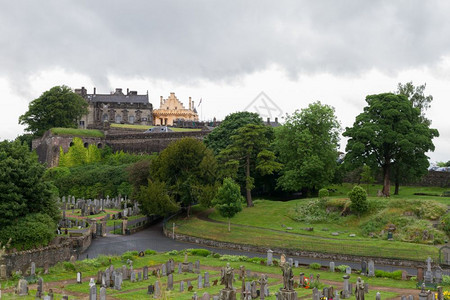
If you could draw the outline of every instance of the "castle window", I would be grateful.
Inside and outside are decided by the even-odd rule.
[[[128,119],[130,124],[133,124],[135,121],[135,116],[131,115],[131,117],[130,115]]]
[[[108,114],[103,114],[102,119],[104,121],[108,121]]]
[[[84,147],[87,148],[88,148],[89,144],[86,142],[85,144],[84,142]]]
[[[122,119],[122,116],[120,115],[116,115],[115,119],[115,123],[121,123]]]

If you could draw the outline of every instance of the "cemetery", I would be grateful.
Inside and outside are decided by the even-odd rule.
[[[32,263],[23,274],[17,273],[7,280],[1,278],[1,299],[190,299],[228,299],[314,299],[391,299],[395,298],[410,299],[444,299],[444,293],[450,281],[430,259],[426,260],[427,269],[418,272],[418,276],[412,276],[403,271],[379,273],[373,261],[361,261],[361,268],[356,270],[344,265],[336,266],[332,261],[327,267],[316,264],[305,265],[299,260],[282,255],[276,257],[270,250],[264,258],[249,258],[245,256],[221,255],[202,249],[189,249],[184,251],[173,251],[160,253],[150,250],[127,252],[120,256],[100,256],[94,259],[62,262],[46,271]],[[400,272],[400,277],[391,275]]]

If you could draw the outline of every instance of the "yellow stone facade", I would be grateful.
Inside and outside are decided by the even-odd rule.
[[[153,119],[154,125],[165,125],[172,126],[175,120],[180,119],[187,121],[197,121],[199,120],[197,112],[194,106],[194,101],[191,100],[191,97],[189,97],[189,107],[186,109],[182,103],[178,99],[175,95],[175,93],[170,93],[170,96],[165,100],[161,95],[160,102],[160,109],[153,109]]]

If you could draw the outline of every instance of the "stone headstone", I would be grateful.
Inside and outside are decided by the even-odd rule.
[[[31,265],[30,276],[35,276],[36,274],[36,266],[34,262],[31,262]]]
[[[81,284],[82,282],[82,273],[81,272],[77,272],[77,275],[76,280],[78,284]]]
[[[320,295],[318,290],[315,286],[312,291],[312,299],[315,300],[320,300]]]
[[[376,295],[376,300],[381,300],[381,296],[380,292],[377,292]]]
[[[200,262],[201,261],[197,260],[195,262],[195,273],[199,273],[200,271]]]
[[[295,268],[298,268],[299,265],[299,261],[297,260],[295,260],[294,263]]]
[[[180,262],[178,265],[178,274],[181,274],[182,272],[182,265]]]
[[[134,283],[135,281],[136,283],[136,274],[134,270],[131,270],[130,273],[130,281]]]
[[[414,299],[413,295],[409,295],[408,298],[408,300],[414,300]],[[443,299],[442,298],[442,300],[443,300]]]
[[[163,264],[162,267],[162,276],[167,276],[167,269],[166,264]]]
[[[100,284],[102,283],[102,279],[103,271],[99,270],[97,273],[97,277],[96,284]]]
[[[362,274],[366,275],[367,273],[367,263],[366,261],[362,261],[361,264],[361,274]]]
[[[143,271],[143,278],[144,280],[148,280],[148,267],[146,266],[144,266]]]
[[[193,270],[193,266],[192,262],[189,262],[188,265],[188,272],[192,272],[190,273],[195,272]]]
[[[349,298],[351,294],[351,290],[350,286],[349,281],[350,276],[348,275],[344,275],[343,277],[344,281],[343,286],[343,298]]]
[[[106,289],[105,287],[101,287],[100,290],[99,299],[102,300],[106,300]]]
[[[273,251],[269,249],[267,251],[267,265],[270,266],[273,264]]]
[[[168,276],[167,287],[168,290],[173,290],[173,274],[169,274]]]
[[[28,282],[24,279],[20,279],[18,283],[17,290],[16,288],[16,293],[20,296],[24,296],[28,295]]]
[[[402,275],[401,279],[403,280],[407,280],[407,273],[408,275],[407,271],[403,270],[402,271]]]
[[[299,285],[302,287],[303,285],[304,287],[304,273],[300,273]]]
[[[155,281],[154,290],[154,298],[159,298],[161,295],[161,293],[159,281]]]
[[[200,275],[202,274],[198,275],[198,289],[199,289],[203,288],[202,275]]]
[[[369,293],[369,284],[368,283],[364,283],[364,290],[365,294]]]
[[[180,283],[180,287],[179,292],[184,292],[184,281],[181,281]]]
[[[94,285],[90,287],[89,300],[96,300],[97,296],[97,288],[95,284]]]
[[[351,274],[351,267],[347,267],[346,270],[346,274]]]
[[[6,280],[7,278],[7,270],[6,265],[0,265],[0,280]]]
[[[138,281],[142,281],[142,272],[138,272]]]
[[[418,267],[417,270],[417,280],[421,282],[424,281],[424,269],[422,267]]]
[[[280,259],[280,265],[284,265],[285,262],[286,264],[286,258],[285,254],[281,254]]]
[[[119,273],[115,274],[114,283],[114,289],[117,290],[121,290],[122,281],[123,281],[122,273],[118,272]]]
[[[374,262],[373,260],[369,260],[368,265],[368,276],[371,277],[375,276],[375,267]]]
[[[329,268],[330,272],[335,272],[335,263],[334,262],[330,262],[329,264]]]
[[[123,280],[127,280],[128,278],[128,270],[126,265],[122,265],[122,272]]]
[[[147,294],[151,295],[152,294],[154,293],[154,285],[149,285],[148,288]]]
[[[93,277],[92,279],[91,277],[89,285],[90,287],[95,286],[95,282]]]
[[[435,283],[439,284],[442,283],[442,277],[443,273],[441,268],[438,266],[435,272]]]
[[[206,288],[210,287],[209,277],[209,273],[207,272],[205,272],[204,275],[204,282],[203,287]]]
[[[293,258],[289,258],[288,261],[289,265],[292,267],[294,263]]]
[[[205,292],[202,296],[201,300],[210,300],[210,296],[208,292]]]
[[[250,290],[252,299],[257,297],[258,296],[257,293],[257,285],[256,281],[252,281],[251,284]]]
[[[40,276],[37,283],[37,289],[36,296],[34,297],[38,298],[42,298],[44,294],[43,291],[43,280]]]
[[[431,268],[431,261],[432,261],[430,257],[428,257],[426,261],[427,263],[427,270],[425,272],[424,281],[427,283],[432,283],[433,281],[433,276]]]

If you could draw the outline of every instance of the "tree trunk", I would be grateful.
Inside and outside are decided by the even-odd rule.
[[[187,217],[188,219],[190,215],[190,211],[191,205],[188,205],[187,210]]]
[[[382,192],[385,197],[390,197],[390,164],[386,164],[383,168],[384,177],[383,184],[383,190]]]
[[[231,231],[230,224],[230,218],[228,218],[228,231],[230,232]]]
[[[247,203],[247,207],[253,207],[253,205],[251,193],[250,185],[248,181],[250,177],[250,158],[251,157],[247,156],[246,163],[246,193]]]
[[[399,193],[399,181],[397,178],[395,181],[395,188],[394,195],[398,195]]]

